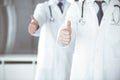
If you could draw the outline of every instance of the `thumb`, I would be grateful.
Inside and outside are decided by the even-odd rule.
[[[31,20],[35,20],[35,21],[37,20],[33,17],[35,16],[31,16]]]
[[[71,21],[69,19],[67,22],[67,28],[66,28],[71,34]]]
[[[35,16],[31,16],[31,22],[36,23],[34,24],[38,24],[38,21],[33,17]]]

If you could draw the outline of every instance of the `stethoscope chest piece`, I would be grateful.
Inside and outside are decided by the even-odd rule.
[[[55,22],[55,20],[52,16],[49,20],[51,22]]]
[[[84,8],[85,0],[82,2],[81,12],[81,16],[79,20],[79,22],[81,25],[85,25],[86,22],[84,18]]]
[[[50,5],[49,6],[50,17],[49,21],[51,22],[55,22],[55,19],[53,18],[52,9]]]
[[[79,22],[81,25],[85,25],[86,22],[84,18],[81,18],[79,21]]]

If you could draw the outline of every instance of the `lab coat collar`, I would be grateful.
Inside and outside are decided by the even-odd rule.
[[[93,3],[97,0],[86,0],[86,2],[90,3],[91,2]],[[105,1],[106,5],[107,4],[111,3],[109,2],[113,0],[102,0]]]
[[[59,0],[54,0],[57,5],[60,1]],[[64,4],[66,1],[67,0],[61,0],[62,3]]]
[[[102,0],[105,1],[106,4],[109,4],[111,0]],[[94,2],[97,0],[92,0]]]
[[[59,2],[59,0],[49,0],[49,5],[56,4],[60,3]],[[65,0],[61,0],[61,2],[64,4],[68,2]]]

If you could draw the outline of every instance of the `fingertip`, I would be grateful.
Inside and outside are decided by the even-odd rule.
[[[71,21],[69,19],[67,22],[67,26],[71,27],[69,26],[71,26]]]
[[[35,20],[34,16],[32,14],[31,19],[34,20]]]

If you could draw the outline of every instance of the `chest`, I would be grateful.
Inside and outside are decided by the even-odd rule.
[[[90,4],[84,4],[81,9],[79,7],[78,11],[79,10],[77,15],[78,15],[76,19],[77,19],[77,22],[78,26],[82,26],[83,28],[83,26],[87,28],[92,28],[90,27],[96,26],[96,29],[98,27],[102,27],[107,25],[108,26],[114,26],[112,25],[116,26],[120,26],[120,8],[118,4],[116,8],[115,4],[112,4],[107,7],[105,11],[104,9],[104,13],[102,18],[100,26],[98,23],[98,19],[96,11],[95,5],[88,3]]]
[[[65,17],[66,13],[66,10],[62,10],[65,12],[62,13],[60,9],[57,5],[58,4],[53,4],[55,5],[49,5],[46,12],[47,12],[47,19],[48,21],[52,19],[51,18],[56,22],[63,21]]]
[[[77,21],[77,26],[76,31],[78,36],[79,35],[78,39],[79,38],[83,38],[88,39],[95,38],[97,36],[101,36],[105,37],[105,35],[108,39],[112,39],[112,41],[114,37],[116,40],[120,40],[119,38],[120,32],[120,9],[118,7],[114,7],[114,5],[112,5],[108,6],[104,12],[103,19],[102,17],[101,23],[102,24],[98,25],[98,20],[97,16],[96,11],[93,5],[89,4],[90,5],[85,5],[84,8],[83,13],[81,9],[79,9],[79,11],[77,15],[78,15],[78,18],[76,18],[78,22]],[[81,18],[82,12],[83,14],[83,18]],[[80,21],[81,19],[81,23]]]

